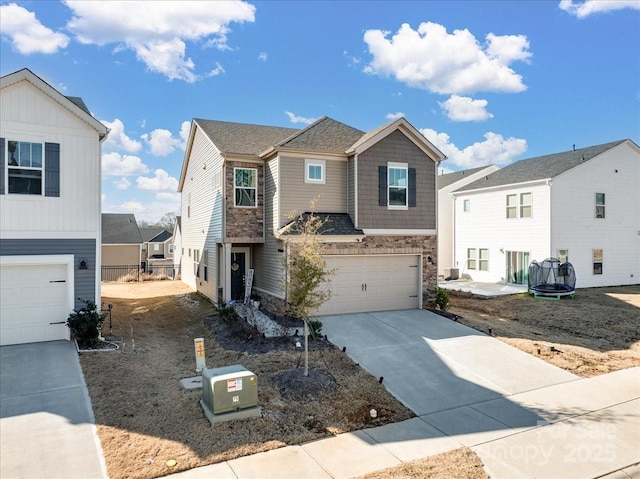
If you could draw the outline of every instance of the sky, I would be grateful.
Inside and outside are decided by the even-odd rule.
[[[403,116],[449,158],[441,164],[441,173],[494,164],[503,167],[515,161],[628,138],[640,145],[640,0],[354,1],[65,1],[0,2],[0,76],[26,67],[66,96],[81,96],[94,116],[111,130],[102,147],[102,210],[109,213],[134,213],[137,219],[155,224],[165,213],[179,212],[180,205],[177,187],[192,118],[302,128],[325,115],[366,132]]]

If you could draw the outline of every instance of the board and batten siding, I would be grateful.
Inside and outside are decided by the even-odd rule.
[[[0,227],[4,238],[30,238],[37,239],[74,237],[95,239],[99,237],[100,219],[101,164],[99,134],[95,129],[27,81],[22,81],[2,89],[0,96],[0,137],[7,141],[11,140],[58,144],[60,149],[60,197],[6,194],[0,195]]]
[[[554,178],[552,185],[552,207],[551,252],[554,257],[558,249],[568,249],[569,261],[575,268],[577,288],[636,284],[640,284],[640,154],[631,145],[621,144],[600,156],[592,159]],[[603,249],[603,271],[601,275],[593,275],[592,249]],[[605,193],[605,218],[600,219],[595,216],[595,193]]]
[[[396,130],[357,156],[357,227],[361,229],[406,229],[406,228],[436,230],[436,163],[400,131]],[[405,210],[390,209],[386,206],[379,206],[379,166],[387,166],[388,162],[407,163],[408,168],[416,168],[416,207],[410,207]]]
[[[542,261],[549,256],[550,240],[550,188],[544,182],[516,188],[503,188],[482,192],[461,192],[455,194],[455,212],[454,243],[455,267],[459,268],[460,274],[468,274],[473,281],[488,282],[506,282],[506,251],[530,252],[530,260]],[[506,195],[517,194],[532,192],[532,218],[506,218]],[[471,270],[467,268],[467,248],[484,248],[489,249],[489,262],[488,271]],[[470,212],[463,212],[464,199],[470,200]]]
[[[0,238],[0,255],[5,256],[70,255],[74,255],[74,308],[81,308],[84,304],[78,299],[94,301],[98,303],[100,299],[96,297],[96,257],[97,243],[95,239],[12,239]],[[88,269],[79,269],[80,260],[86,260]]]
[[[216,302],[218,294],[218,243],[223,235],[222,227],[223,207],[223,189],[222,171],[224,159],[218,150],[198,126],[196,128],[181,196],[181,228],[182,236],[181,253],[183,250],[181,274],[182,281]],[[199,250],[200,260],[200,278],[195,275],[195,250]],[[208,272],[206,281],[204,277],[205,258]]]
[[[280,176],[280,159],[276,157],[268,161],[265,165],[265,191],[264,196],[265,220],[265,244],[254,245],[254,263],[255,271],[254,284],[255,288],[272,294],[278,297],[284,298],[282,279],[283,275],[282,259],[284,254],[277,250],[283,248],[282,243],[275,238],[274,234],[278,227],[279,196],[278,183]]]
[[[348,160],[347,165],[347,211],[354,224],[356,223],[356,202],[355,163],[355,159],[352,155]]]
[[[320,159],[325,160],[325,184],[305,183],[305,157],[301,157],[281,156],[280,161],[280,199],[279,210],[280,214],[279,225],[283,226],[290,221],[290,213],[295,212],[302,213],[310,210],[310,202],[317,197],[316,212],[339,213],[347,213],[346,193],[347,189],[347,160],[333,160],[321,157],[306,157],[310,159]]]

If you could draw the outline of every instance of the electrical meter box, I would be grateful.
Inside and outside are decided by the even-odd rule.
[[[259,416],[261,412],[258,406],[257,378],[255,374],[240,365],[234,365],[212,369],[203,369],[202,374],[203,396],[201,402],[205,414],[212,424],[219,420],[225,420]],[[225,419],[221,416],[230,416]]]

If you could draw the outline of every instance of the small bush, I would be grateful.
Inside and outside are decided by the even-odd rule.
[[[436,297],[435,301],[437,306],[441,311],[445,311],[449,308],[450,304],[450,297],[448,291],[440,287],[436,287]]]
[[[103,322],[105,318],[106,314],[101,312],[98,306],[91,300],[83,300],[79,298],[80,301],[84,303],[84,306],[78,310],[74,310],[68,317],[67,324],[74,338],[82,340],[94,340],[98,339]]]
[[[317,320],[308,320],[307,323],[308,321],[309,334],[312,339],[319,339],[321,336],[322,327],[323,325],[321,321]]]
[[[216,308],[219,314],[221,319],[226,322],[231,321],[236,321],[239,317],[236,312],[234,307],[226,304],[226,302],[222,301],[217,301]]]

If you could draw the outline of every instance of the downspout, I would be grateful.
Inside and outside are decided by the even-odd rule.
[[[354,156],[354,176],[353,180],[354,184],[353,186],[354,190],[354,218],[355,228],[358,228],[359,221],[358,216],[358,186],[357,188],[358,182],[358,152]]]

